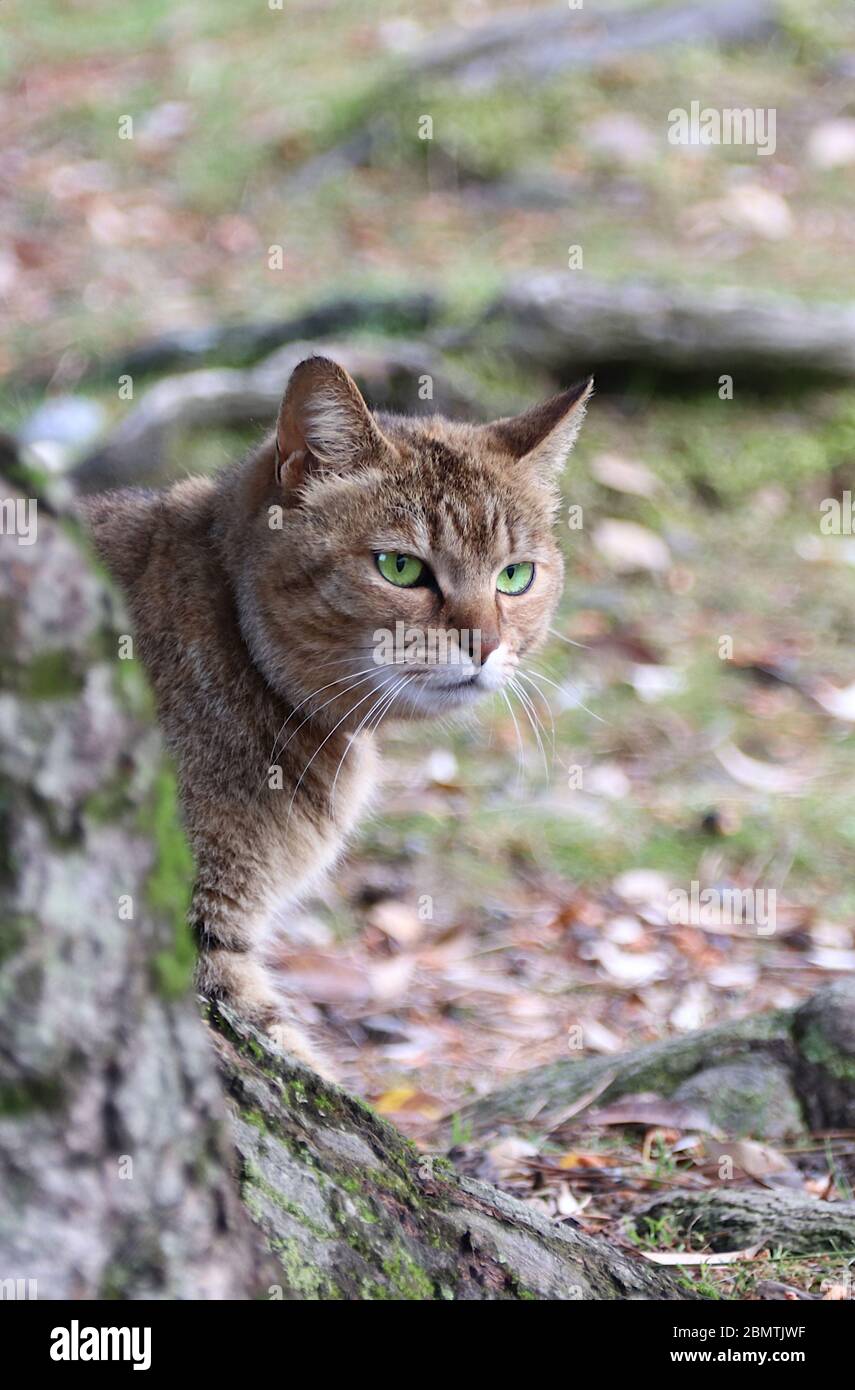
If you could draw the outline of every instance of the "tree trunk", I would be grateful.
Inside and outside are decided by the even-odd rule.
[[[0,1223],[0,1279],[34,1281],[40,1298],[111,1297],[228,1298],[242,1295],[261,1272],[261,1250],[229,1179],[230,1145],[226,1111],[208,1046],[187,995],[191,957],[183,917],[189,866],[175,831],[172,777],[162,761],[145,684],[134,661],[117,661],[117,634],[127,631],[108,589],[86,560],[75,537],[39,503],[35,543],[21,544],[7,533],[0,541]],[[2,482],[0,496],[15,495]]]

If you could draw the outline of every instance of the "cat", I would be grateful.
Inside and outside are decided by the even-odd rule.
[[[281,1047],[328,1075],[324,1057],[294,1014],[268,962],[278,913],[315,890],[332,867],[379,781],[373,728],[385,717],[421,718],[467,707],[483,694],[501,690],[521,659],[545,639],[563,585],[563,563],[553,532],[559,498],[557,480],[582,422],[593,383],[588,379],[522,414],[483,425],[371,413],[350,374],[328,358],[310,357],[293,370],[272,436],[246,458],[214,477],[192,477],[160,492],[125,490],[88,498],[81,506],[98,552],[126,595],[139,649],[155,690],[160,721],[177,764],[183,816],[197,869],[189,920],[198,944],[197,984],[202,995],[225,1000]],[[410,645],[389,654],[388,638],[404,629]]]

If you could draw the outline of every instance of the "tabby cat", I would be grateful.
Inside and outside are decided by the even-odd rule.
[[[564,565],[553,534],[560,473],[582,421],[592,382],[577,385],[521,415],[482,425],[372,414],[349,374],[331,360],[313,356],[300,364],[290,378],[274,434],[252,454],[214,478],[192,477],[161,492],[118,491],[90,499],[84,509],[98,550],[126,594],[140,652],[155,688],[161,722],[178,766],[183,813],[197,869],[190,919],[199,945],[198,984],[201,993],[226,1000],[285,1049],[325,1069],[267,961],[280,913],[317,887],[336,859],[379,782],[374,730],[383,718],[422,718],[467,706],[511,680],[521,657],[544,640],[561,591]]]

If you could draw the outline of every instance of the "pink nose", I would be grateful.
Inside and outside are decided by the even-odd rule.
[[[480,635],[480,644],[476,643],[474,645],[473,657],[477,660],[480,654],[480,665],[485,664],[490,655],[500,646],[501,639],[497,633],[486,633],[482,632]]]

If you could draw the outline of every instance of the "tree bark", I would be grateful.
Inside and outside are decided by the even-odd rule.
[[[35,543],[21,544],[8,533],[0,539],[0,1198],[0,1279],[34,1281],[40,1299],[111,1297],[225,1298],[241,1296],[259,1276],[264,1257],[228,1176],[231,1150],[227,1116],[210,1053],[187,993],[191,958],[183,915],[189,866],[175,834],[173,780],[161,757],[146,687],[134,662],[117,661],[117,636],[128,631],[109,591],[66,526],[39,506]],[[14,497],[14,489],[0,481],[1,497]]]
[[[649,1234],[654,1224],[667,1219],[673,1233],[695,1240],[715,1252],[745,1249],[758,1244],[770,1249],[781,1248],[789,1254],[803,1255],[841,1251],[841,1261],[855,1249],[855,1201],[830,1202],[782,1191],[747,1191],[719,1189],[705,1192],[684,1191],[658,1196],[632,1216],[632,1225],[640,1237]]]
[[[232,1108],[242,1199],[281,1267],[272,1289],[292,1298],[353,1299],[479,1300],[670,1299],[690,1296],[681,1286],[632,1255],[565,1225],[555,1225],[523,1203],[482,1182],[459,1176],[445,1158],[420,1154],[393,1127],[359,1101],[273,1049],[230,1009],[208,1006],[224,1085]]]

